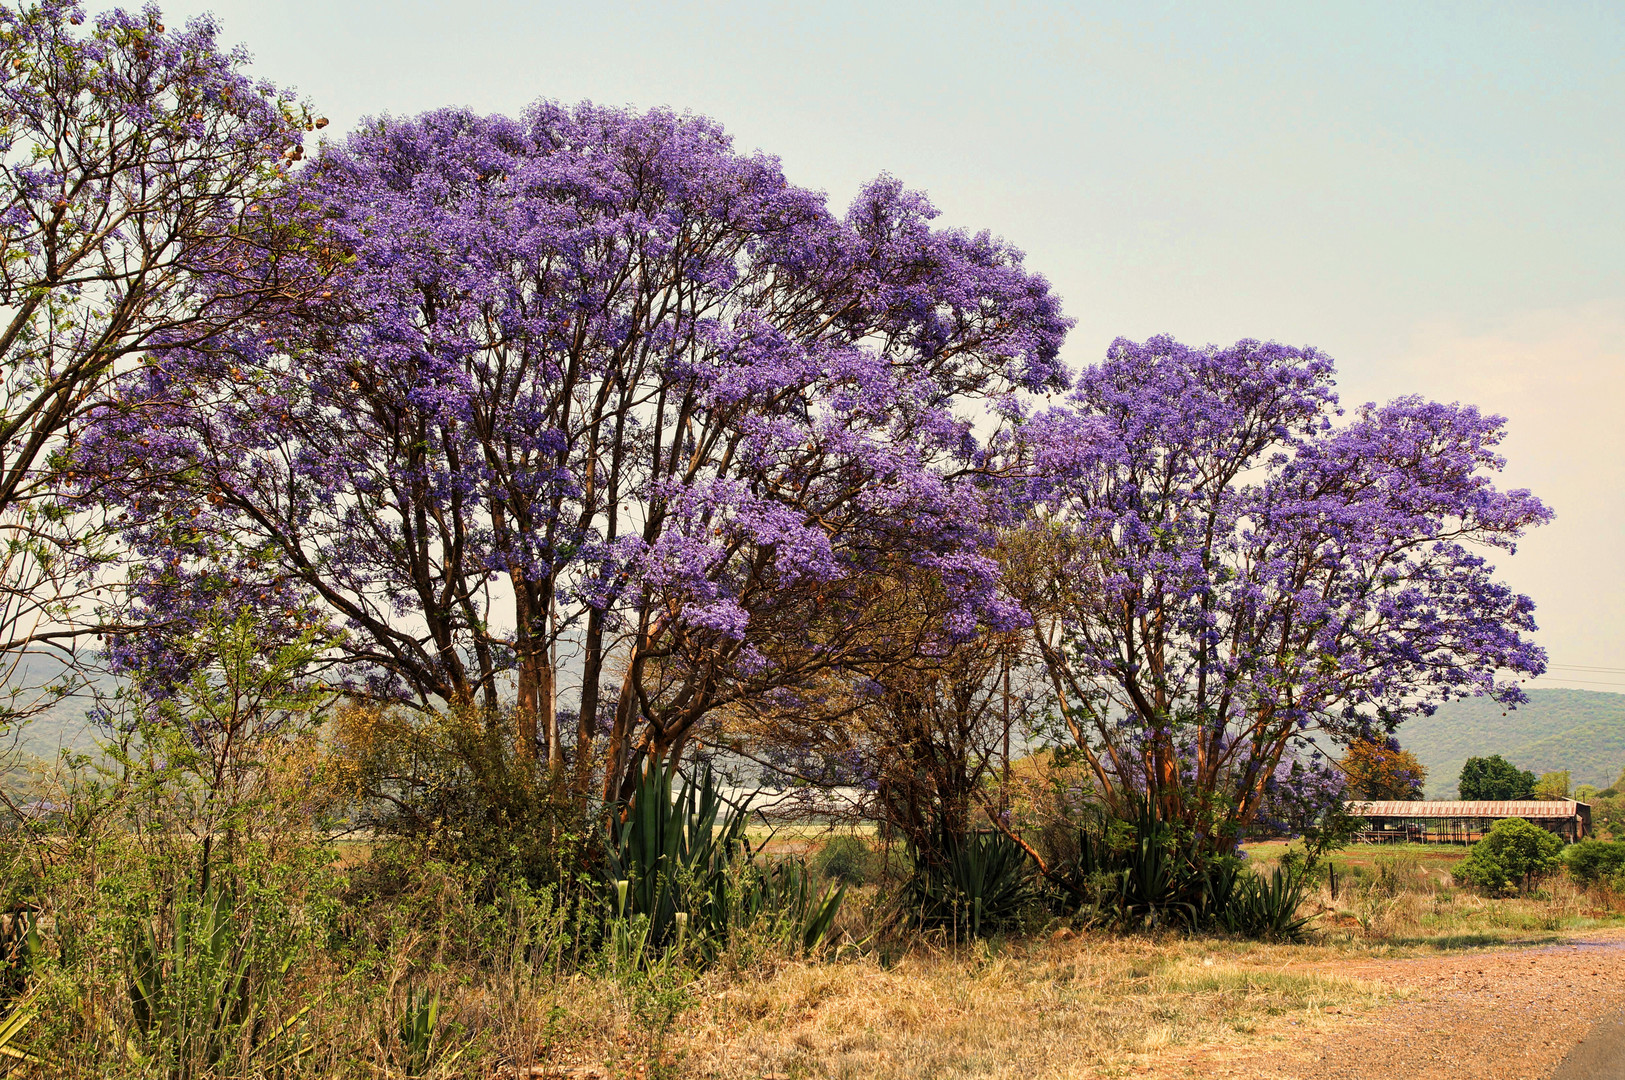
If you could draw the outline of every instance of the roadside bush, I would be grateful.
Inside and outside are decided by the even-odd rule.
[[[1563,860],[1570,876],[1576,883],[1589,886],[1608,881],[1625,872],[1625,841],[1610,842],[1593,839],[1587,839],[1571,845],[1564,851]]]
[[[1133,821],[1115,820],[1103,815],[1078,830],[1072,858],[1052,868],[1051,878],[1066,894],[1070,904],[1086,921],[1138,929],[1172,926],[1194,929],[1218,924],[1243,872],[1239,859],[1206,851],[1198,841],[1175,824],[1161,820],[1153,807],[1144,807]]]
[[[1531,883],[1550,874],[1559,866],[1563,844],[1559,838],[1529,821],[1517,817],[1497,821],[1487,836],[1475,844],[1467,856],[1453,872],[1458,881],[1478,888],[1492,895],[1527,890]]]
[[[1316,858],[1300,852],[1285,857],[1267,876],[1246,866],[1240,856],[1209,852],[1197,839],[1183,834],[1174,824],[1159,820],[1154,811],[1144,810],[1135,822],[1102,820],[1078,833],[1075,859],[1055,875],[1077,911],[1086,921],[1133,929],[1179,927],[1190,930],[1215,930],[1261,940],[1294,940],[1301,938],[1312,918],[1297,913],[1318,880]]]
[[[426,715],[361,706],[338,709],[332,721],[331,752],[335,769],[361,798],[357,824],[370,828],[386,844],[403,845],[408,859],[430,859],[468,868],[481,876],[483,898],[493,897],[502,883],[517,875],[533,888],[570,885],[591,869],[598,853],[588,841],[597,829],[567,787],[567,778],[551,773],[537,755],[521,755],[508,733],[512,725],[504,717],[473,710]]]
[[[862,837],[849,835],[836,835],[825,841],[818,849],[811,863],[813,869],[822,878],[850,885],[863,885],[872,882],[877,875],[877,857],[875,851]]]

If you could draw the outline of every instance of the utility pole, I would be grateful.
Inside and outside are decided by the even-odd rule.
[[[1003,672],[1003,772],[1001,792],[1001,811],[1007,813],[1009,809],[1009,794],[1011,775],[1010,748],[1010,677],[1008,652],[1002,656]]]

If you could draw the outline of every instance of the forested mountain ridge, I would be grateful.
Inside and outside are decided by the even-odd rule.
[[[1442,705],[1433,716],[1419,716],[1406,721],[1397,733],[1402,745],[1413,752],[1428,769],[1427,795],[1438,798],[1454,798],[1461,768],[1468,757],[1499,754],[1517,766],[1537,773],[1568,769],[1573,783],[1604,787],[1615,781],[1625,767],[1625,694],[1561,688],[1529,690],[1529,703],[1511,710],[1487,698],[1471,698]]]

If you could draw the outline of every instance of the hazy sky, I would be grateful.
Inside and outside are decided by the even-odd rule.
[[[1077,319],[1066,353],[1076,367],[1098,359],[1112,338],[1168,332],[1193,343],[1253,337],[1320,346],[1338,360],[1346,404],[1414,393],[1477,403],[1511,418],[1506,482],[1536,490],[1559,514],[1501,566],[1507,579],[1534,597],[1554,672],[1540,684],[1625,690],[1625,155],[1625,7],[1616,3],[1171,5],[909,4],[362,2],[165,3],[170,21],[209,9],[256,55],[256,71],[306,94],[342,133],[363,116],[455,105],[514,113],[539,97],[692,110],[719,118],[742,147],[779,155],[790,178],[844,207],[862,182],[885,170],[930,193],[948,224],[991,229],[1025,250]]]

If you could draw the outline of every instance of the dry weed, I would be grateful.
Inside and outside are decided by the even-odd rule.
[[[1093,1077],[1181,1046],[1236,1045],[1275,1023],[1313,1023],[1324,1011],[1365,1006],[1378,998],[1379,989],[1334,975],[1281,969],[1321,950],[1175,938],[1160,940],[1090,935],[995,952],[983,948],[951,952],[916,950],[888,969],[870,958],[831,964],[794,964],[755,980],[715,980],[703,986],[677,1037],[686,1074],[740,1080],[768,1075],[841,1078],[989,1077]]]

